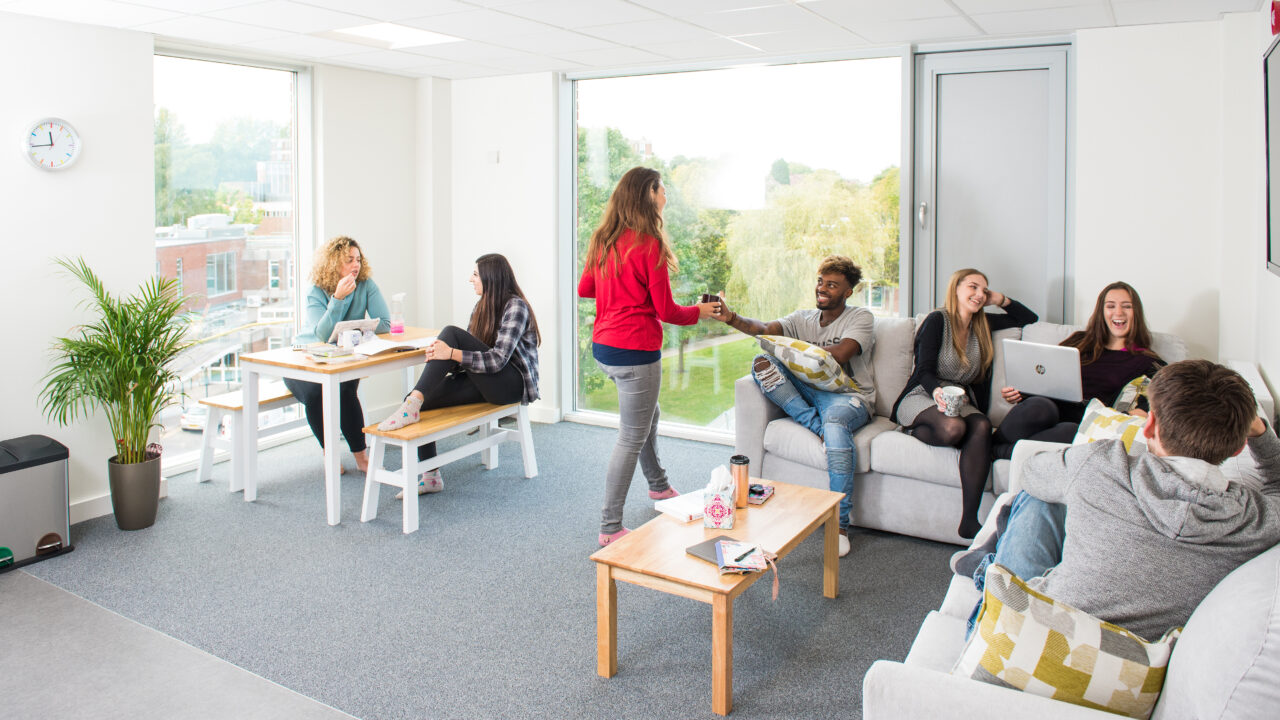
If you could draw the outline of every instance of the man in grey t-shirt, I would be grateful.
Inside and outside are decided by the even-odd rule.
[[[874,342],[872,314],[867,309],[846,304],[861,279],[861,269],[848,257],[833,255],[824,259],[819,266],[815,292],[816,308],[797,311],[768,323],[737,315],[722,300],[719,311],[714,317],[749,335],[781,335],[817,345],[829,351],[858,386],[857,392],[838,393],[821,390],[799,381],[780,361],[767,354],[758,355],[753,362],[752,375],[764,394],[797,422],[823,438],[827,459],[830,489],[844,494],[840,507],[841,529],[849,529],[853,481],[857,463],[852,434],[868,423],[874,410],[875,394],[870,359]],[[840,556],[847,555],[850,547],[847,532],[840,535]]]

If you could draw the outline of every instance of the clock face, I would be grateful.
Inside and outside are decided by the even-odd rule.
[[[35,123],[24,138],[24,153],[35,166],[47,170],[66,169],[78,159],[81,149],[80,137],[74,128],[67,122],[58,118],[46,118]]]

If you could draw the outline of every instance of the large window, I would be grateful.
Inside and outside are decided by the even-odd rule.
[[[850,256],[862,267],[864,280],[851,301],[884,316],[899,314],[899,162],[902,155],[902,60],[896,57],[583,80],[575,82],[577,150],[577,268],[580,273],[590,236],[619,177],[633,166],[644,165],[661,170],[667,190],[666,228],[681,267],[672,281],[676,302],[695,303],[701,293],[725,291],[731,309],[766,322],[814,304],[815,269],[822,258],[832,253]],[[734,381],[745,373],[758,347],[755,341],[714,320],[688,327],[666,326],[662,361],[664,378],[660,399],[664,421],[731,432]],[[580,300],[577,313],[577,409],[616,413],[616,391],[591,359],[592,300]]]
[[[199,450],[199,434],[204,422],[198,399],[239,389],[239,353],[286,346],[294,331],[295,301],[292,282],[281,282],[281,268],[293,269],[298,250],[295,205],[296,72],[179,57],[155,56],[155,238],[158,272],[181,281],[196,343],[180,360],[182,403],[161,415],[165,463],[182,462]],[[270,419],[281,422],[296,413],[295,407]]]

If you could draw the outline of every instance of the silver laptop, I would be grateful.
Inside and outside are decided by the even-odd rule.
[[[1038,395],[1071,402],[1082,402],[1082,391],[1079,352],[1076,348],[1004,339],[1004,356],[1006,384],[1026,395]]]
[[[365,319],[342,321],[336,323],[327,342],[331,343],[335,343],[342,332],[349,330],[360,330],[362,333],[367,331],[371,332],[375,331],[380,321],[380,318],[365,318]]]

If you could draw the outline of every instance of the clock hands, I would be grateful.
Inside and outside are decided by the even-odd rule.
[[[53,147],[54,143],[51,133],[49,133],[49,143],[45,144],[33,145],[28,146],[32,148],[43,147]]]

